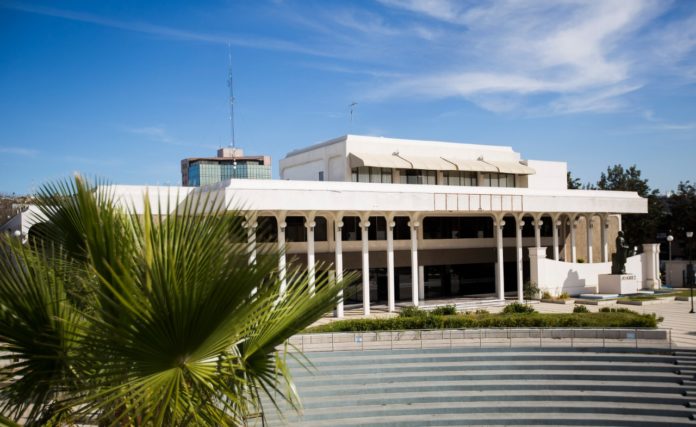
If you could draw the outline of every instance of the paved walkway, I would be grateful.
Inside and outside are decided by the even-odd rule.
[[[696,313],[690,314],[690,302],[684,301],[668,301],[655,304],[640,306],[636,306],[620,304],[611,305],[611,307],[624,307],[640,313],[654,313],[665,320],[658,327],[672,329],[672,339],[674,347],[696,348]],[[534,306],[536,310],[545,313],[569,313],[573,311],[574,304],[559,304],[535,302]],[[388,313],[386,305],[372,305],[371,309],[372,313],[370,317],[386,317],[395,316],[395,313]],[[345,309],[345,318],[362,318],[362,308],[360,306],[352,308]],[[338,319],[330,316],[325,316],[315,324],[324,324]],[[502,306],[483,307],[491,313],[496,313],[502,311]],[[444,304],[448,303],[452,304],[462,300],[453,299],[448,301],[437,301]],[[588,309],[593,312],[598,311],[600,307],[588,305]],[[425,304],[431,305],[434,301],[426,301]]]

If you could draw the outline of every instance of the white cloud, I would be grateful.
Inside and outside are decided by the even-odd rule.
[[[689,17],[670,26],[664,35],[658,31],[651,38],[652,46],[648,49],[636,40],[640,31],[667,10],[669,3],[652,0],[623,0],[542,2],[527,0],[499,0],[472,4],[451,0],[380,0],[386,6],[407,11],[417,18],[442,22],[457,30],[457,36],[449,48],[449,58],[442,58],[440,69],[416,70],[406,76],[386,81],[377,88],[370,88],[368,97],[379,100],[400,97],[428,97],[433,98],[462,97],[492,111],[507,111],[517,109],[555,113],[598,112],[615,111],[626,106],[625,95],[637,91],[646,84],[647,77],[642,67],[648,67],[651,59],[645,53],[660,51],[662,45],[668,46],[668,52],[661,53],[672,61],[683,58],[696,47],[696,25],[691,26],[682,22],[696,21],[696,17]]]
[[[42,15],[49,16],[123,30],[148,34],[175,40],[191,41],[218,44],[230,44],[242,47],[269,50],[287,51],[317,56],[331,56],[329,53],[311,49],[301,45],[279,39],[259,37],[246,37],[228,34],[218,34],[186,30],[139,21],[126,21],[107,18],[93,14],[48,7],[7,2],[0,4],[0,8],[4,8]]]
[[[4,154],[21,156],[26,157],[34,157],[39,154],[39,151],[34,149],[29,149],[20,147],[16,147],[0,146],[0,153]]]

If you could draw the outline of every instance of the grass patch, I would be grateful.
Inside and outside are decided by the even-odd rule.
[[[336,321],[307,329],[306,333],[337,332],[387,331],[394,330],[437,329],[487,328],[505,327],[510,328],[517,328],[542,327],[546,328],[561,327],[565,328],[570,327],[604,328],[619,327],[644,328],[655,328],[660,320],[653,314],[641,314],[625,309],[614,309],[610,311],[594,313],[572,313],[568,314],[550,313],[515,313],[503,314],[469,313],[450,315],[436,315],[432,314],[386,318],[356,319]]]

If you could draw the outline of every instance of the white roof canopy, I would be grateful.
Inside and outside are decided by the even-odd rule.
[[[448,157],[447,160],[457,166],[458,170],[462,171],[483,172],[498,172],[498,169],[494,166],[488,163],[479,160],[471,159],[465,159]]]
[[[361,152],[363,153],[349,153],[349,163],[351,168],[366,166],[392,168],[433,170],[452,171],[493,172],[508,173],[522,175],[528,175],[536,173],[534,169],[515,161],[484,160],[456,158],[392,153],[393,154]]]
[[[401,158],[391,154],[377,153],[358,153],[360,154],[350,153],[349,156],[349,163],[351,168],[366,166],[393,168],[411,168],[412,166],[409,162]]]
[[[509,161],[489,160],[485,160],[485,162],[497,168],[497,171],[501,173],[505,173],[521,175],[529,175],[537,173],[534,169],[519,162]]]

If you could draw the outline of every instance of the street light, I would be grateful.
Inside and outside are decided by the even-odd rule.
[[[675,238],[671,235],[668,235],[666,238],[668,245],[669,261],[673,260],[672,259],[672,242],[674,239]]]
[[[687,239],[689,263],[687,267],[687,281],[690,287],[691,310],[690,313],[694,313],[693,289],[694,285],[694,273],[691,255],[691,248],[690,241],[693,237],[694,233],[693,231],[687,231],[686,234]]]

